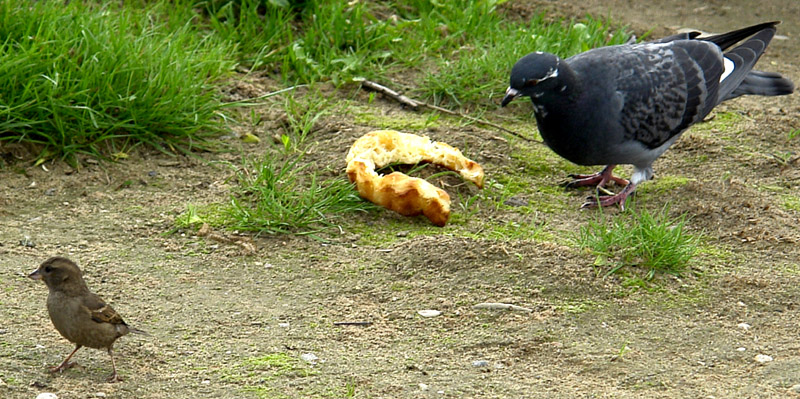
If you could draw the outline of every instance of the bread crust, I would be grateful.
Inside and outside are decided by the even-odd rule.
[[[427,162],[439,165],[457,172],[465,179],[473,182],[481,189],[483,185],[484,173],[480,164],[466,158],[458,149],[441,142],[431,142],[430,138],[389,130],[380,130],[366,133],[354,143],[346,157],[348,178],[355,183],[359,194],[365,199],[405,216],[424,214],[434,225],[443,226],[448,222],[450,211],[450,197],[445,191],[424,180],[395,172],[385,176],[379,175],[375,170],[393,163],[412,164]]]

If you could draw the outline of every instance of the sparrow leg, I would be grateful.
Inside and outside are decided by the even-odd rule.
[[[610,206],[615,204],[619,205],[621,210],[625,211],[625,203],[628,197],[633,194],[636,186],[634,183],[628,183],[618,194],[605,196],[593,196],[587,197],[587,201],[581,206],[581,209],[588,208],[593,208]]]
[[[587,186],[596,186],[598,189],[604,187],[610,180],[622,186],[626,186],[629,182],[626,180],[612,175],[613,169],[617,166],[614,164],[610,164],[604,168],[601,172],[587,175],[572,174],[567,177],[575,179],[563,185],[566,188],[573,188]]]
[[[77,344],[76,347],[66,358],[62,363],[54,367],[50,367],[50,371],[54,373],[57,372],[61,372],[72,367],[77,364],[74,362],[68,362],[71,358],[82,346]]]
[[[113,355],[113,351],[111,347],[108,347],[108,352],[111,358],[113,371],[112,375],[107,378],[107,382],[110,383],[118,382],[122,382],[123,380],[117,373],[116,369],[115,362]]]

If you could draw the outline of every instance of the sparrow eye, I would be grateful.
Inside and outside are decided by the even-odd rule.
[[[46,273],[50,273],[52,270],[53,269],[49,266],[46,266],[44,269],[44,270]]]

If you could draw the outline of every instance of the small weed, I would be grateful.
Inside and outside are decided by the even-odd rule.
[[[796,130],[789,132],[787,136],[789,140],[791,140],[799,136],[800,136],[800,129],[796,129]]]
[[[575,240],[580,248],[590,250],[596,257],[595,266],[610,266],[605,275],[613,274],[626,266],[637,266],[647,270],[644,280],[650,281],[657,272],[679,275],[683,272],[698,249],[698,238],[686,232],[686,217],[670,218],[667,206],[654,215],[645,210],[640,212],[632,212],[628,215],[621,215],[612,221],[608,221],[604,213],[598,212],[599,218],[582,227]]]
[[[260,160],[244,159],[242,166],[235,168],[235,175],[238,182],[226,212],[228,219],[228,227],[238,230],[272,234],[312,234],[334,226],[332,219],[335,215],[351,212],[362,211],[374,208],[372,204],[363,200],[359,197],[352,184],[341,178],[321,181],[314,174],[304,173],[309,164],[299,165],[299,158],[280,162],[267,155]]]
[[[284,107],[288,122],[288,131],[281,136],[281,141],[284,147],[284,152],[300,152],[304,151],[303,147],[309,135],[314,129],[318,121],[329,112],[330,105],[326,97],[319,95],[309,95],[306,102],[299,102],[292,96],[287,96]]]

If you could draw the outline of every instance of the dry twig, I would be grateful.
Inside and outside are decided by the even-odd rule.
[[[385,95],[404,105],[416,110],[421,106],[425,107],[429,109],[466,119],[479,124],[492,127],[499,130],[513,135],[526,141],[533,142],[540,142],[524,136],[514,131],[510,130],[492,122],[477,118],[457,112],[452,111],[441,107],[412,99],[383,85],[368,80],[364,80],[360,82],[363,87],[370,90],[376,91]]]

